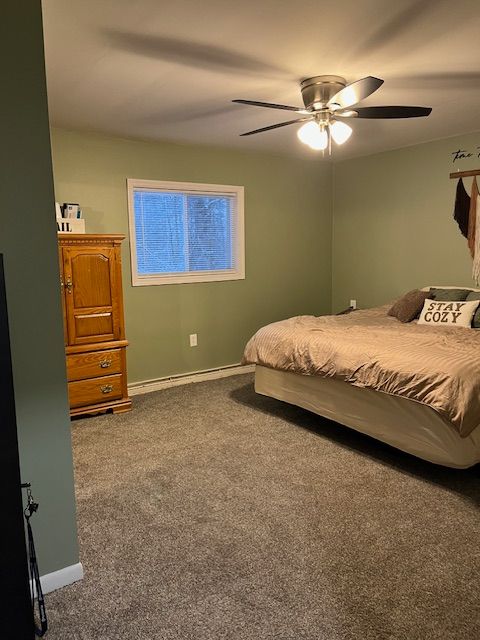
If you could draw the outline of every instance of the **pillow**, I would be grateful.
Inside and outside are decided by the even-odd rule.
[[[388,312],[388,315],[395,317],[403,323],[410,322],[418,316],[424,304],[425,300],[429,297],[430,293],[416,289],[409,292],[395,302]]]
[[[432,287],[430,290],[430,297],[436,300],[441,301],[465,301],[468,295],[471,291],[470,289],[454,288],[436,288]]]
[[[423,324],[437,326],[448,326],[465,327],[470,328],[473,316],[479,305],[480,300],[466,301],[439,301],[431,299],[426,299],[419,319],[417,324]]]
[[[475,328],[480,328],[480,304],[475,313],[472,322],[472,327]],[[466,300],[469,301],[475,300],[479,300],[480,302],[480,292],[478,291],[471,291],[468,295]]]

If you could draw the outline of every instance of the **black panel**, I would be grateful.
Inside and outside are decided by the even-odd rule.
[[[18,640],[32,640],[34,636],[33,616],[30,598],[24,528],[22,500],[21,492],[17,433],[7,314],[3,262],[3,257],[0,253],[0,501],[1,524],[0,573],[1,612],[0,619],[2,637]]]

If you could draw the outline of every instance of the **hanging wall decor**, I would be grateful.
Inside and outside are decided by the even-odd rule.
[[[470,197],[465,188],[462,178],[459,178],[457,185],[454,212],[454,218],[457,223],[462,234],[466,238],[468,238],[469,219],[470,201]]]
[[[480,174],[480,169],[460,172],[455,172],[450,174],[450,179],[458,179],[453,217],[457,223],[462,234],[467,240],[468,246],[473,260],[472,273],[472,277],[476,284],[480,285],[480,194],[477,182],[477,178]],[[473,177],[470,196],[468,195],[463,182],[463,177]]]

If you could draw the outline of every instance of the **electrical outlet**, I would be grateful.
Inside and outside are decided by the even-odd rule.
[[[358,308],[357,307],[357,301],[355,299],[351,299],[350,302],[350,307],[354,309]]]
[[[195,333],[196,334],[191,334],[189,335],[190,347],[196,347],[198,343],[197,338],[197,334]]]

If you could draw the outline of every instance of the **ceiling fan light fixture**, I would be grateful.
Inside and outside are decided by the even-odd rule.
[[[297,135],[301,142],[309,146],[315,150],[323,150],[327,148],[328,144],[328,135],[326,130],[315,121],[310,121],[306,123],[298,130]]]
[[[333,140],[339,145],[345,143],[350,137],[352,133],[352,128],[344,122],[335,121],[330,124],[330,130]]]
[[[328,135],[326,130],[324,130],[319,132],[320,135],[312,142],[308,145],[311,149],[316,150],[323,150],[327,149],[328,145]]]
[[[352,129],[342,121],[349,118],[385,119],[426,117],[433,111],[430,107],[406,106],[374,106],[358,107],[357,104],[377,91],[384,81],[374,76],[367,76],[348,85],[344,77],[329,75],[321,75],[303,79],[300,84],[304,108],[286,105],[239,99],[232,101],[238,103],[291,111],[306,117],[298,118],[275,124],[239,134],[243,137],[307,121],[298,131],[297,135],[301,142],[316,150],[324,150],[328,148],[330,156],[332,138],[337,145],[343,144],[351,137]]]

